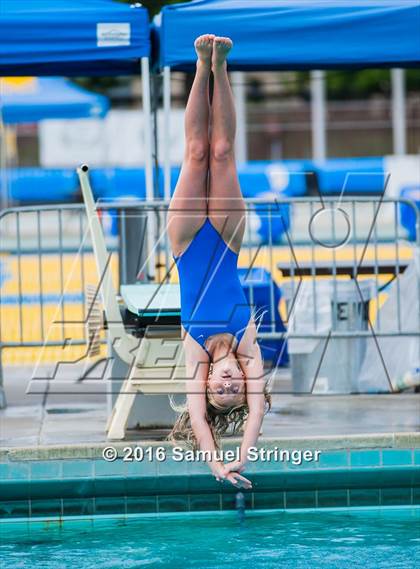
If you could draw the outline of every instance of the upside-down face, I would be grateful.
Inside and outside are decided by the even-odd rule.
[[[216,405],[225,408],[235,407],[246,402],[246,394],[245,396],[246,387],[245,376],[237,359],[233,353],[229,353],[224,357],[210,364],[209,374],[207,386],[207,392],[210,400],[214,401]]]

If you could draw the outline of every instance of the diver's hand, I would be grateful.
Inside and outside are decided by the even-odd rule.
[[[234,487],[239,488],[248,489],[252,488],[252,483],[246,478],[237,472],[228,472],[226,469],[226,465],[220,462],[216,462],[211,464],[211,470],[217,481],[222,482],[225,480],[229,481]]]
[[[225,466],[222,462],[212,462],[210,465],[211,470],[213,474],[218,482],[222,481],[225,479],[227,474]]]
[[[232,483],[231,484],[237,488],[250,489],[252,488],[252,482],[237,472],[231,472],[226,475],[226,480],[227,480]]]
[[[244,471],[245,467],[244,463],[240,461],[234,461],[224,465],[226,466],[225,467],[226,473],[227,474],[230,472],[234,472],[241,473]]]

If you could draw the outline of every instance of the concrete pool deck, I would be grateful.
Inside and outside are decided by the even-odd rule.
[[[401,394],[341,395],[294,395],[286,392],[290,388],[286,371],[279,382],[284,387],[273,395],[273,407],[264,420],[262,440],[317,441],[324,446],[329,442],[326,448],[341,448],[345,445],[355,447],[375,444],[375,446],[404,446],[408,441],[420,447],[420,395],[412,392]],[[42,395],[29,395],[25,393],[29,375],[20,368],[7,368],[5,375],[5,388],[8,406],[0,411],[0,447],[5,450],[70,447],[103,447],[107,442],[105,431],[107,412],[104,382],[92,384],[87,383],[77,384],[73,381],[65,388]],[[121,444],[163,441],[169,431],[162,429],[130,429]]]

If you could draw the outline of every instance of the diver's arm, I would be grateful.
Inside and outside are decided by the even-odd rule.
[[[246,378],[247,390],[247,401],[249,412],[245,425],[244,433],[240,453],[240,460],[236,469],[238,471],[242,470],[246,463],[249,449],[256,445],[259,435],[265,411],[265,397],[264,393],[265,383],[263,363],[260,348],[256,340],[256,330],[254,325],[247,330],[244,344],[238,359]]]
[[[213,456],[216,450],[214,439],[206,418],[205,412],[206,400],[206,383],[195,379],[190,381],[189,390],[187,397],[188,408],[190,416],[191,426],[200,450],[207,451]],[[209,460],[208,464],[216,479],[225,478],[222,461]]]
[[[198,444],[200,450],[207,451],[213,455],[216,450],[214,439],[206,418],[206,389],[209,367],[208,357],[198,345],[190,338],[186,337],[184,340],[185,360],[187,375],[187,403],[192,429]],[[218,480],[225,477],[223,462],[208,461],[209,466],[213,474]]]
[[[265,385],[264,372],[260,349],[257,343],[253,351],[252,362],[247,367],[245,372],[247,384],[247,401],[249,409],[249,413],[246,421],[241,448],[241,461],[242,465],[246,465],[249,448],[256,446],[262,425],[265,409],[265,402],[264,389]]]

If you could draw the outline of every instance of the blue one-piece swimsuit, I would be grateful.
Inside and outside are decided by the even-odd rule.
[[[181,295],[181,321],[184,328],[202,347],[208,353],[204,344],[208,337],[216,334],[229,333],[236,337],[238,346],[249,322],[251,314],[250,308],[239,280],[237,268],[238,255],[230,249],[208,218],[206,220],[184,252],[179,256],[174,258],[178,269]]]

